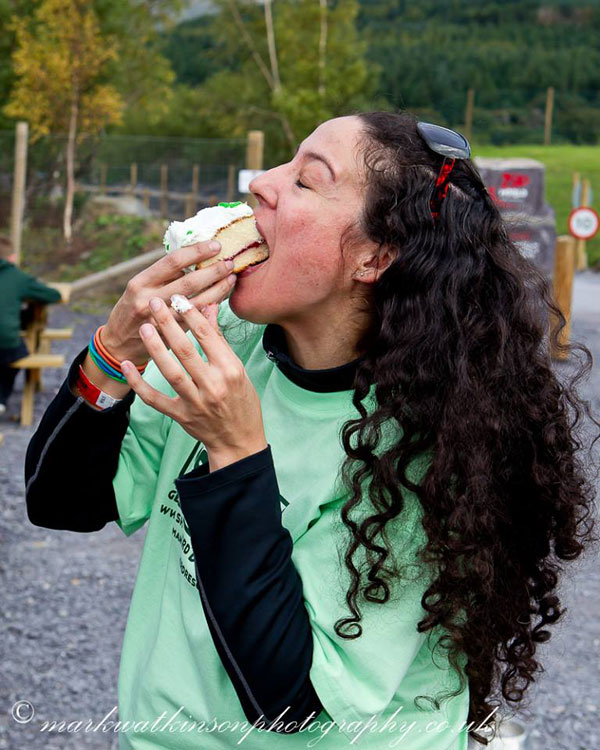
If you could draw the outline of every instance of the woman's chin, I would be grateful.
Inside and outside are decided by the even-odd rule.
[[[238,279],[229,297],[229,302],[230,308],[234,314],[243,319],[253,323],[260,324],[268,322],[265,318],[265,312],[263,308],[260,284],[253,284],[250,274],[243,280],[238,277]]]

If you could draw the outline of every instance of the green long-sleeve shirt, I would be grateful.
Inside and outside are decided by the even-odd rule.
[[[46,285],[7,260],[0,258],[0,348],[7,349],[19,346],[21,340],[20,333],[20,321],[21,303],[26,300],[30,300],[48,303],[58,302],[61,298],[60,292]]]

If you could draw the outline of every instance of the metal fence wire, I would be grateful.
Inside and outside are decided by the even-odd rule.
[[[76,210],[90,193],[117,196],[128,195],[141,201],[152,214],[172,218],[181,218],[200,208],[220,201],[237,199],[237,173],[245,164],[247,140],[243,139],[194,139],[123,135],[106,135],[93,137],[84,135],[78,138],[76,164]],[[27,175],[24,214],[24,223],[29,226],[44,226],[50,222],[50,213],[55,217],[57,208],[64,200],[66,135],[48,135],[29,143],[27,155]],[[0,131],[0,226],[7,227],[10,221],[10,208],[14,162],[14,131]]]
[[[113,196],[128,194],[143,203],[154,216],[173,219],[182,218],[203,207],[219,201],[240,199],[237,190],[237,173],[245,164],[247,141],[243,139],[176,138],[113,134],[93,137],[80,135],[77,151],[75,214],[91,193]],[[424,87],[415,101],[404,101],[399,90],[392,98],[420,118],[465,132],[475,145],[543,144],[545,135],[551,135],[551,145],[600,143],[600,91],[575,95],[567,90],[553,89],[551,121],[551,129],[545,134],[549,88],[539,88],[524,98],[522,90],[501,90],[491,86],[475,89],[471,95],[457,89],[450,99]],[[29,227],[57,225],[58,208],[64,200],[66,135],[48,135],[30,143],[28,149],[24,223]],[[14,131],[0,131],[0,229],[9,226],[14,154]],[[270,167],[269,142],[265,143],[265,162]]]

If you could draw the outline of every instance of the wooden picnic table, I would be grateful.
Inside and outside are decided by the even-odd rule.
[[[40,352],[41,334],[47,328],[48,314],[48,304],[31,300],[26,303],[26,307],[23,312],[23,316],[26,322],[24,328],[24,332],[23,337],[31,355]],[[67,304],[70,300],[71,288],[71,284],[58,282],[45,284],[59,291],[61,295],[61,299],[56,304]]]
[[[32,423],[33,415],[34,393],[42,389],[42,369],[49,367],[64,367],[64,356],[50,353],[49,344],[51,340],[68,338],[72,335],[72,331],[65,329],[48,329],[48,304],[29,300],[22,314],[23,324],[23,338],[31,354],[11,364],[12,367],[25,370],[25,384],[23,392],[21,410],[21,425],[28,426]],[[62,297],[56,304],[66,304],[70,301],[71,285],[67,283],[47,283],[47,285],[58,290]]]

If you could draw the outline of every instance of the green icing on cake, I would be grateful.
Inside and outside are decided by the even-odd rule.
[[[242,204],[242,201],[238,201],[234,202],[221,202],[217,204],[217,205],[221,207],[232,208]]]

